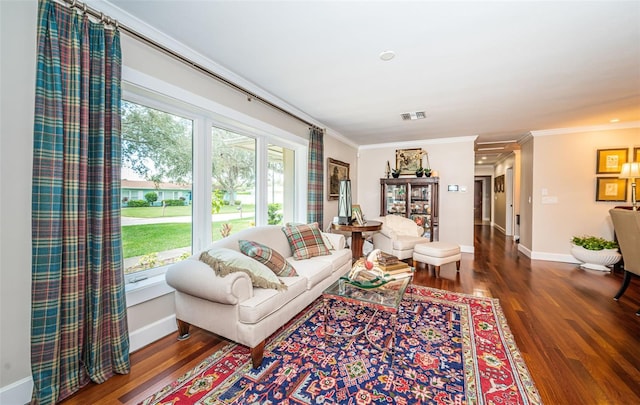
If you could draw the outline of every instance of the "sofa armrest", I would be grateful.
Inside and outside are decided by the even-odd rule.
[[[214,302],[234,305],[247,299],[253,296],[253,288],[250,277],[246,274],[241,272],[232,273],[222,277],[217,276],[212,268],[196,259],[187,259],[170,266],[166,273],[165,277],[168,285],[181,292]]]
[[[336,250],[338,250],[346,248],[346,241],[344,235],[335,233],[324,233],[324,234],[331,242],[333,246]]]

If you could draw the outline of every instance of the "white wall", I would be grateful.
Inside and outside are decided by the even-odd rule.
[[[1,97],[0,118],[0,326],[0,404],[26,403],[30,393],[30,334],[31,258],[31,184],[36,51],[36,37],[37,1],[4,1],[0,3],[0,60],[2,64],[0,80]],[[18,383],[14,389],[6,389],[11,383]]]
[[[386,161],[390,162],[391,167],[395,167],[395,150],[400,149],[421,148],[429,153],[429,158],[431,169],[437,171],[440,178],[439,186],[440,200],[439,239],[461,245],[462,250],[466,252],[473,252],[473,222],[474,152],[474,137],[463,137],[459,138],[423,141],[391,145],[387,144],[363,147],[359,148],[358,168],[358,193],[357,200],[366,216],[372,218],[380,215],[380,179],[385,177]],[[447,186],[455,184],[466,189],[466,192],[447,192]]]
[[[627,202],[595,202],[596,178],[604,175],[596,175],[596,158],[598,149],[628,148],[630,157],[634,147],[640,147],[640,123],[634,123],[634,128],[627,128],[623,125],[616,125],[594,128],[534,132],[532,171],[533,175],[532,194],[532,258],[573,262],[576,260],[570,255],[569,239],[574,235],[591,234],[609,239],[613,237],[613,228],[608,211],[616,205],[630,205],[630,187],[627,187]],[[543,197],[547,198],[548,203],[544,203]]]

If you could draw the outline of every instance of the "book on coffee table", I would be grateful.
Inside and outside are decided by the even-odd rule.
[[[410,268],[407,263],[401,262],[399,262],[399,263],[391,265],[379,265],[380,268],[386,273],[393,272],[402,271],[406,270]]]

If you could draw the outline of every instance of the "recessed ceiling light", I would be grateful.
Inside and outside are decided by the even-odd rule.
[[[385,51],[383,51],[379,56],[381,60],[385,61],[389,61],[393,59],[395,57],[395,53],[393,51],[389,50]]]
[[[612,123],[616,123],[620,121],[619,119],[615,118],[613,119],[611,119],[610,122]]]
[[[485,160],[488,158],[485,156],[483,156],[482,159]]]

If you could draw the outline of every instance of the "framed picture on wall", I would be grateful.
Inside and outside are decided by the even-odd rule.
[[[596,188],[596,201],[625,202],[627,193],[626,186],[627,188],[627,179],[620,179],[616,177],[600,177],[595,179],[597,180]]]
[[[349,163],[342,162],[328,157],[327,162],[327,192],[328,200],[338,200],[339,196],[339,192],[340,180],[349,180]]]
[[[620,173],[622,165],[628,161],[628,149],[597,149],[597,167],[596,174],[607,174]]]
[[[422,148],[417,148],[415,149],[404,149],[396,150],[396,169],[400,171],[400,174],[415,174],[416,170],[422,168]]]

